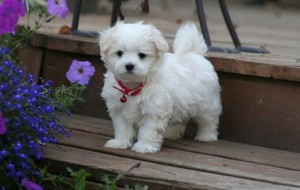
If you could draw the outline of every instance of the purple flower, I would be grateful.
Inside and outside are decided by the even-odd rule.
[[[81,61],[73,60],[68,72],[67,71],[66,76],[71,83],[77,83],[81,85],[87,85],[89,82],[90,77],[94,75],[95,69],[91,64],[89,61]]]
[[[61,0],[57,1],[60,3],[56,3],[56,0],[48,0],[46,5],[48,12],[52,15],[59,16],[60,18],[64,18],[68,15],[69,11],[66,0]]]
[[[5,125],[5,121],[3,117],[2,118],[2,114],[0,111],[0,135],[4,135],[6,133],[7,129],[7,127]]]
[[[19,0],[3,0],[2,4],[1,2],[0,5],[0,35],[6,33],[13,33],[15,32],[15,28],[17,24],[19,16],[24,16],[25,14],[25,7],[23,1]]]
[[[43,190],[43,188],[39,185],[33,182],[28,180],[28,178],[23,178],[21,182],[21,186],[25,187],[26,189],[27,190]]]

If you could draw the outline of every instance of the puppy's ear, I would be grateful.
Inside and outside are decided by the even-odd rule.
[[[159,53],[163,53],[167,52],[169,48],[168,44],[160,31],[154,27],[152,27],[152,36],[156,47]]]
[[[102,32],[100,32],[99,39],[100,53],[101,57],[105,57],[104,56],[107,52],[109,48],[112,43],[111,32],[112,28],[108,29]]]
[[[101,57],[105,57],[104,56],[112,45],[115,44],[116,38],[114,37],[114,33],[116,33],[116,31],[124,25],[124,22],[122,21],[117,21],[117,23],[112,27],[102,32],[100,32],[99,39],[100,53]]]

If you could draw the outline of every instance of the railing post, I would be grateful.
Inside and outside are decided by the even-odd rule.
[[[80,14],[81,7],[82,3],[82,0],[74,0],[74,10],[73,14],[72,27],[72,32],[77,31],[78,29]]]

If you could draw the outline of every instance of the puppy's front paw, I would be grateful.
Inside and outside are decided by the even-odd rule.
[[[217,134],[215,133],[208,133],[206,134],[202,134],[198,135],[194,138],[196,141],[205,142],[210,142],[217,141],[218,139]]]
[[[122,149],[126,149],[132,146],[131,145],[131,144],[125,141],[117,140],[119,139],[112,139],[108,141],[107,141],[105,145],[103,146],[109,148]]]
[[[154,153],[159,151],[160,149],[160,147],[156,147],[150,144],[142,142],[137,142],[137,144],[136,142],[132,148],[133,151],[141,153]]]

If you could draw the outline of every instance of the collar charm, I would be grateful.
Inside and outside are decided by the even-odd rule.
[[[127,87],[119,80],[117,80],[117,82],[119,86],[119,87],[114,86],[112,87],[123,93],[122,98],[121,96],[120,101],[121,103],[125,103],[127,102],[127,98],[126,95],[129,96],[135,96],[139,94],[142,90],[143,86],[144,88],[145,81],[142,82],[138,85],[139,86],[133,89],[131,89]]]

